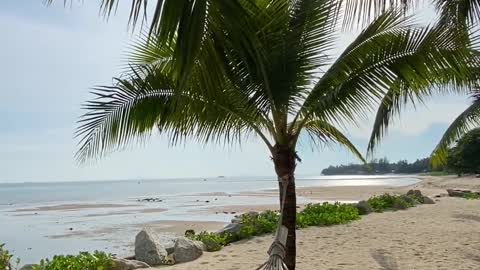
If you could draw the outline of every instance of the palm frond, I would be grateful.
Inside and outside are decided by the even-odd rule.
[[[360,160],[365,163],[366,161],[364,157],[351,141],[338,129],[334,126],[325,121],[317,120],[312,120],[305,123],[304,127],[305,131],[309,134],[312,139],[313,143],[327,144],[331,142],[337,143],[344,147],[356,157]]]
[[[446,163],[446,159],[449,147],[455,142],[463,135],[473,128],[480,127],[480,101],[475,100],[467,109],[458,116],[448,128],[435,148],[431,155],[431,161],[433,166],[437,167]]]
[[[473,51],[468,48],[455,46],[456,33],[442,27],[414,28],[408,25],[398,12],[390,12],[381,16],[375,21],[353,42],[326,73],[315,87],[305,102],[303,112],[310,111],[305,115],[338,121],[356,121],[356,117],[365,112],[373,110],[374,104],[378,104],[384,97],[390,89],[394,89],[400,82],[402,87],[415,94],[421,91],[429,91],[429,87],[464,81],[469,79],[469,66],[478,61]]]
[[[401,82],[396,85],[392,86],[383,98],[377,110],[377,111],[368,145],[367,150],[367,154],[371,155],[379,142],[386,134],[389,126],[395,116],[400,116],[401,109],[409,102],[414,105],[418,101],[423,103],[423,96],[429,96],[428,89],[420,95],[419,94],[404,88]]]
[[[480,20],[480,1],[478,0],[435,0],[435,5],[440,14],[442,23],[448,25],[458,27],[465,28],[469,25],[477,24]]]
[[[344,13],[344,25],[351,27],[355,25],[367,25],[371,19],[375,18],[388,11],[392,9],[397,9],[402,10],[403,15],[409,10],[413,9],[417,7],[421,4],[428,1],[418,0],[339,0],[344,7],[345,12]]]
[[[157,129],[162,134],[167,134],[172,144],[176,144],[187,138],[194,138],[203,143],[214,142],[223,143],[239,142],[242,136],[254,134],[259,136],[271,147],[267,137],[262,133],[263,119],[247,106],[236,96],[234,91],[225,91],[223,95],[214,96],[200,90],[178,91],[165,70],[151,69],[141,73],[133,71],[129,79],[117,79],[114,87],[97,87],[93,93],[97,98],[86,103],[84,107],[87,111],[80,120],[80,124],[75,135],[80,138],[80,147],[76,157],[79,162],[84,162],[91,158],[100,157],[111,151],[122,147],[135,140],[142,140],[149,136],[153,130]],[[198,83],[193,83],[190,88],[199,87]]]

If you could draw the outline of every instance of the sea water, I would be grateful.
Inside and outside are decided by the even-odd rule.
[[[79,251],[103,250],[114,253],[129,253],[135,233],[145,224],[164,221],[207,221],[228,222],[234,214],[219,214],[205,210],[212,207],[219,208],[230,205],[262,205],[279,203],[276,196],[259,196],[247,195],[253,192],[268,190],[273,191],[277,189],[276,179],[272,177],[218,177],[212,178],[143,180],[69,182],[41,183],[0,183],[0,243],[6,243],[8,248],[21,258],[24,263],[31,263],[56,254],[75,254]],[[321,186],[404,186],[414,184],[419,181],[413,176],[317,176],[297,177],[297,187]],[[138,200],[149,198],[160,198],[161,202],[146,203]],[[311,201],[300,197],[299,204]],[[55,209],[59,205],[67,205],[67,209]],[[44,212],[41,207],[54,207]],[[88,205],[84,208],[69,209],[83,205]],[[240,193],[248,193],[244,196],[234,196]],[[90,207],[96,205],[106,205],[106,207]],[[158,207],[165,211],[155,211]]]

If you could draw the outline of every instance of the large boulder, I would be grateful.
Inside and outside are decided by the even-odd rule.
[[[363,200],[361,201],[360,201],[354,206],[357,208],[360,215],[366,215],[372,213],[374,211],[373,209],[367,201]]]
[[[424,203],[423,198],[424,197],[420,190],[409,190],[406,195],[412,197],[420,203]]]
[[[467,193],[471,193],[471,191],[469,190],[453,189],[447,189],[448,195],[451,197],[461,197],[463,198]]]
[[[427,196],[423,196],[423,204],[435,204],[434,200]]]
[[[180,263],[192,261],[198,258],[203,254],[204,246],[202,242],[192,240],[182,237],[178,238],[175,243],[173,256],[176,263]]]
[[[243,226],[242,224],[236,223],[230,223],[220,230],[216,232],[218,233],[216,234],[222,235],[228,233],[234,234],[240,232],[240,231]]]
[[[146,263],[141,261],[133,260],[129,260],[116,258],[114,259],[113,260],[113,266],[112,270],[130,270],[146,268],[150,268],[150,266]]]
[[[152,230],[148,229],[144,229],[137,234],[135,241],[135,259],[146,263],[152,266],[159,265],[163,264],[165,258],[168,254],[164,246],[161,245],[158,237]]]
[[[242,223],[242,218],[240,217],[234,217],[231,221],[231,223],[239,224]]]

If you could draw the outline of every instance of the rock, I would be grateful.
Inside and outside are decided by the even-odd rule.
[[[469,190],[452,189],[447,189],[447,192],[450,197],[465,197],[463,196],[467,193],[471,193],[471,191]]]
[[[161,245],[157,235],[151,230],[147,229],[143,229],[142,231],[137,234],[135,241],[135,256],[136,260],[144,262],[152,266],[158,265],[162,264],[165,258],[168,254],[164,246]]]
[[[147,264],[141,261],[133,260],[119,259],[115,258],[114,260],[113,258],[113,266],[112,270],[131,270],[145,268],[149,268],[151,267]]]
[[[174,254],[169,254],[165,259],[163,264],[166,265],[174,265],[175,263]]]
[[[240,217],[236,217],[232,219],[231,222],[232,223],[237,224],[241,224],[242,220],[242,218]]]
[[[175,261],[176,262],[180,263],[192,261],[198,258],[203,254],[204,246],[202,242],[196,241],[195,241],[183,237],[177,238],[175,243],[173,257]]]
[[[423,203],[423,197],[424,197],[420,190],[409,190],[406,195],[414,198],[420,203]]]
[[[239,232],[243,226],[242,224],[236,223],[231,223],[227,225],[222,229],[217,232],[217,234],[222,235],[226,233],[229,233],[234,234]]]
[[[361,201],[360,201],[355,205],[358,210],[359,214],[361,215],[365,215],[369,214],[373,212],[373,208],[371,207],[367,201],[363,200]]]
[[[124,257],[121,259],[130,260],[135,260],[135,255],[132,255]]]
[[[423,204],[435,204],[434,199],[433,201],[430,197],[426,196],[423,196]]]
[[[25,265],[18,270],[30,270],[34,269],[35,266],[38,266],[34,264],[27,264]]]

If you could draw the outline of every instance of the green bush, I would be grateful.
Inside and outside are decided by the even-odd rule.
[[[13,256],[5,247],[5,244],[0,244],[0,270],[12,270],[18,268],[18,266],[20,262],[21,261],[17,258],[16,262],[16,266],[17,267],[13,268],[11,260],[12,260]]]
[[[239,240],[244,239],[248,239],[256,235],[257,235],[255,231],[254,227],[253,227],[249,225],[243,225],[239,232],[237,234],[237,239]]]
[[[229,234],[220,235],[218,234],[204,231],[196,235],[195,234],[195,233],[190,232],[187,236],[187,232],[186,235],[187,237],[193,240],[200,241],[204,243],[207,251],[212,252],[221,250],[223,246],[227,245],[227,239],[230,237]]]
[[[297,228],[304,228],[310,226],[327,225],[343,224],[360,218],[358,210],[355,206],[347,204],[334,203],[336,204],[322,203],[324,204],[307,204],[305,208],[301,212],[297,214]]]
[[[113,264],[112,255],[100,251],[96,251],[92,254],[87,252],[82,252],[75,256],[74,255],[60,256],[55,256],[51,259],[41,260],[39,265],[36,266],[32,269],[37,270],[99,270],[108,270],[113,268]]]
[[[465,193],[463,196],[463,198],[470,200],[480,200],[480,194],[476,193]]]
[[[241,224],[243,225],[244,231],[240,233],[248,237],[256,235],[259,235],[267,233],[271,233],[275,231],[277,227],[279,215],[276,212],[268,210],[257,215],[243,215],[242,217]]]
[[[374,196],[369,199],[368,198],[368,202],[375,212],[382,212],[386,210],[403,210],[414,206],[419,203],[415,197],[411,195],[391,195],[387,193],[379,196]]]

